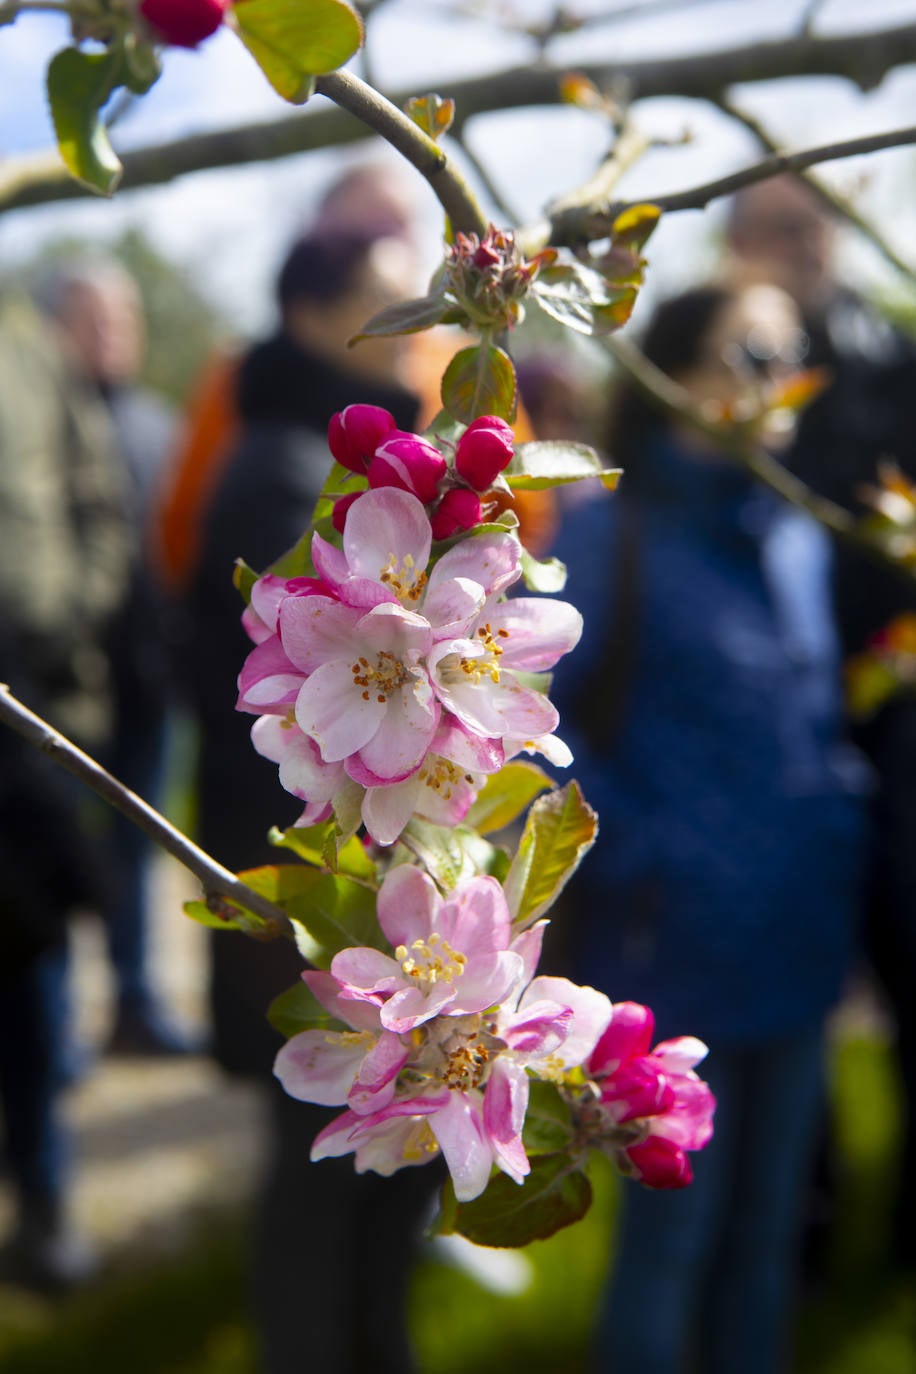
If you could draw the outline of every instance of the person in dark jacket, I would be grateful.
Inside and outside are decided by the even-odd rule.
[[[199,839],[206,849],[234,869],[278,860],[266,837],[271,825],[289,826],[301,809],[277,784],[275,767],[256,754],[249,738],[251,719],[235,711],[235,684],[249,645],[241,626],[241,602],[232,582],[233,561],[240,556],[262,571],[304,533],[331,462],[325,435],[332,414],[357,401],[387,408],[402,428],[413,427],[417,399],[396,381],[402,341],[370,341],[349,352],[347,342],[376,310],[411,293],[412,256],[404,240],[372,225],[314,233],[295,244],[278,278],[279,331],[253,348],[241,365],[237,391],[243,431],[209,510],[200,565],[193,587],[187,663],[200,728]],[[265,1374],[298,1374],[305,1363],[325,1374],[352,1374],[369,1366],[382,1374],[408,1374],[412,1367],[405,1316],[406,1287],[421,1208],[432,1185],[426,1170],[408,1170],[391,1179],[355,1175],[349,1160],[309,1164],[309,1146],[329,1114],[286,1097],[270,1077],[280,1039],[265,1019],[272,997],[293,984],[304,966],[292,945],[256,943],[228,932],[213,938],[211,993],[216,1056],[227,1070],[263,1081],[270,1117],[268,1160],[258,1210],[253,1267],[254,1300]]]
[[[733,201],[726,238],[738,269],[746,279],[777,282],[792,295],[801,310],[809,344],[805,364],[826,367],[831,384],[803,415],[787,462],[810,486],[860,516],[865,515],[864,489],[875,484],[880,461],[895,461],[911,481],[916,479],[916,426],[913,421],[916,386],[916,344],[893,327],[839,280],[835,262],[835,228],[815,194],[798,179],[783,177],[743,191]],[[874,767],[878,785],[874,799],[874,840],[869,859],[866,941],[870,960],[894,1015],[902,1092],[903,1141],[892,1213],[892,1256],[898,1265],[916,1272],[916,973],[916,698],[908,691],[894,698],[865,723],[857,722],[854,736]],[[911,573],[873,558],[851,544],[838,543],[835,552],[835,604],[845,654],[857,655],[895,616],[916,610],[916,593]]]
[[[814,521],[761,488],[694,431],[670,421],[633,391],[619,397],[609,448],[625,473],[618,496],[593,500],[568,513],[557,552],[570,569],[566,594],[585,616],[583,643],[558,672],[552,692],[586,797],[599,813],[600,836],[578,879],[573,917],[582,975],[611,995],[649,1004],[661,1038],[694,1033],[711,1047],[702,1069],[717,1098],[715,1136],[696,1163],[694,1183],[676,1195],[627,1187],[616,1266],[602,1327],[598,1369],[637,1368],[645,1374],[683,1374],[692,1348],[704,1374],[777,1374],[782,1365],[804,1186],[821,1097],[823,1023],[849,968],[862,863],[865,770],[843,736],[838,653],[830,601],[831,545]],[[759,373],[797,361],[799,320],[787,296],[771,287],[742,292],[710,285],[663,304],[647,331],[646,354],[685,388],[695,405],[722,406],[758,384]]]

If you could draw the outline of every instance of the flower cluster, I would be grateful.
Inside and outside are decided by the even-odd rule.
[[[495,329],[511,328],[523,318],[523,301],[542,268],[554,262],[557,256],[556,249],[546,248],[530,259],[525,259],[519,250],[513,231],[497,230],[492,224],[484,237],[459,232],[449,250],[444,269],[443,286],[465,316],[468,323],[476,328]]]
[[[521,574],[521,545],[508,530],[486,530],[464,538],[431,563],[433,528],[420,497],[397,486],[385,485],[361,493],[346,512],[341,549],[314,533],[311,553],[318,577],[287,580],[268,575],[256,582],[244,623],[255,645],[240,674],[238,708],[259,715],[251,733],[256,750],[279,765],[282,786],[307,803],[300,824],[315,824],[329,817],[338,798],[359,796],[362,819],[373,840],[393,844],[414,813],[447,825],[463,819],[483,779],[521,749],[538,750],[561,766],[572,761],[568,749],[552,735],[559,718],[548,698],[525,682],[523,674],[546,671],[579,640],[582,619],[572,605],[540,598],[503,598]]]
[[[620,1171],[656,1189],[680,1188],[692,1182],[692,1168],[686,1152],[702,1148],[711,1137],[715,1099],[707,1084],[693,1071],[706,1055],[707,1047],[694,1037],[685,1036],[663,1042],[650,1049],[654,1028],[653,1012],[637,1003],[615,1003],[612,1018],[590,1057],[585,1070],[598,1089],[598,1109],[591,1115],[590,1128],[595,1141],[614,1157]]]
[[[457,442],[452,468],[438,448],[422,436],[399,430],[390,412],[372,405],[352,405],[332,418],[328,433],[329,447],[336,460],[352,472],[367,478],[370,489],[391,487],[411,493],[429,509],[433,538],[438,540],[475,527],[482,521],[483,507],[479,496],[487,491],[512,459],[514,435],[510,427],[497,416],[484,416],[472,423]],[[339,498],[334,509],[334,526],[342,534],[349,509],[362,493],[356,492]]]
[[[174,46],[193,48],[216,32],[223,22],[231,0],[141,0],[139,11],[161,41]]]
[[[535,977],[545,922],[513,937],[505,896],[497,880],[483,875],[466,882],[443,899],[429,877],[410,866],[390,870],[379,892],[378,917],[394,955],[369,948],[345,949],[334,958],[329,972],[306,972],[303,977],[319,1001],[344,1028],[306,1030],[293,1037],[279,1053],[274,1070],[286,1091],[300,1100],[346,1108],[315,1138],[312,1160],[354,1153],[357,1170],[389,1175],[407,1165],[422,1164],[442,1151],[460,1202],[483,1193],[494,1165],[520,1184],[531,1170],[521,1136],[529,1099],[529,1075],[558,1082],[588,1059],[611,1018],[611,1004],[604,994],[561,978]]]

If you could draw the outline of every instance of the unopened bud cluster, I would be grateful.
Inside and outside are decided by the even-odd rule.
[[[556,249],[547,249],[530,259],[523,258],[512,231],[498,230],[491,225],[484,237],[459,232],[449,249],[444,269],[444,287],[466,315],[469,323],[482,328],[511,328],[524,317],[523,301],[542,267],[556,260]]]
[[[485,516],[481,495],[489,490],[513,457],[513,431],[497,416],[485,416],[473,422],[454,445],[453,466],[432,442],[418,435],[398,429],[393,416],[387,410],[369,405],[353,405],[332,417],[328,433],[329,447],[336,460],[350,471],[366,477],[370,489],[393,487],[411,493],[428,509],[434,539],[443,539],[477,526]],[[360,493],[355,492],[339,498],[334,507],[333,523],[342,533],[348,511]]]

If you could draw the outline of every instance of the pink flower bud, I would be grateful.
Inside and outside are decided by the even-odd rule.
[[[193,48],[214,33],[223,22],[230,0],[141,0],[140,12],[164,42],[174,46]]]
[[[424,504],[428,504],[438,497],[438,484],[447,471],[445,459],[433,445],[419,436],[400,431],[395,431],[378,446],[369,468],[369,488],[393,487],[410,492]]]
[[[365,492],[359,491],[346,494],[338,499],[333,506],[332,521],[335,530],[342,534],[344,530],[347,514],[354,502]]]
[[[444,495],[431,521],[433,539],[444,539],[460,531],[470,529],[480,523],[481,515],[481,503],[476,494],[464,488],[453,488]]]
[[[496,416],[484,416],[474,421],[460,438],[456,447],[455,466],[460,476],[477,491],[485,491],[491,486],[497,475],[505,469],[513,457],[514,434],[509,425]]]
[[[387,435],[396,430],[396,423],[393,416],[383,408],[366,404],[355,404],[332,416],[328,429],[328,444],[333,457],[341,464],[352,471],[364,475],[378,446]]]
[[[693,1177],[692,1165],[685,1151],[670,1140],[657,1136],[650,1136],[647,1140],[628,1149],[626,1154],[638,1180],[646,1186],[660,1190],[681,1188],[689,1185]]]

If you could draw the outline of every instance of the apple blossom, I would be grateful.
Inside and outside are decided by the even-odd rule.
[[[492,879],[473,878],[443,900],[417,870],[396,867],[386,880],[387,896],[380,898],[380,919],[401,942],[392,958],[366,949],[344,950],[334,958],[330,975],[305,974],[318,999],[352,1029],[345,1031],[306,1031],[294,1036],[279,1053],[275,1070],[286,1090],[299,1099],[347,1108],[315,1137],[312,1159],[355,1153],[356,1169],[389,1174],[443,1152],[459,1200],[467,1201],[484,1191],[494,1165],[521,1184],[530,1169],[521,1136],[528,1100],[528,1073],[556,1081],[585,1062],[611,1018],[611,1004],[603,994],[558,978],[531,978],[540,952],[543,922],[509,942],[508,915],[500,888]],[[462,1008],[481,1000],[511,971],[510,985],[498,1002],[473,1013]],[[464,977],[466,968],[473,990],[432,1007],[442,983],[449,990]],[[465,965],[457,959],[452,939],[468,946]],[[352,977],[365,975],[363,985],[355,986]]]
[[[587,1070],[598,1087],[600,1107],[595,1127],[595,1141],[615,1157],[620,1170],[656,1189],[680,1188],[691,1182],[693,1172],[686,1152],[702,1148],[711,1137],[715,1098],[707,1085],[693,1070],[707,1054],[707,1046],[689,1035],[666,1041],[650,1049],[655,1020],[650,1010],[637,1003],[616,1003],[611,1021],[588,1060]]]
[[[343,466],[356,473],[365,474],[378,446],[387,434],[397,429],[396,422],[392,414],[383,408],[365,404],[354,404],[332,416],[328,429],[328,444],[332,455]]]

